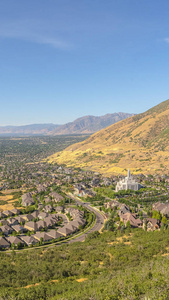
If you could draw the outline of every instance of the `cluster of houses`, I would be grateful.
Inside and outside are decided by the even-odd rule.
[[[162,224],[161,224],[160,220],[153,218],[148,218],[146,214],[144,216],[143,214],[143,219],[142,221],[136,213],[132,213],[130,207],[124,204],[119,203],[117,200],[113,200],[106,203],[104,204],[105,208],[117,209],[117,213],[120,219],[120,221],[124,223],[125,227],[126,227],[128,222],[129,222],[131,227],[134,228],[142,228],[145,230],[150,231],[159,230]],[[116,225],[119,226],[120,222],[118,221],[117,220]],[[157,206],[160,204],[162,204],[163,203],[159,203]]]
[[[22,206],[26,207],[27,206],[33,205],[35,204],[35,200],[33,196],[34,194],[36,197],[36,193],[31,192],[27,192],[29,193],[26,193],[21,197],[22,201]],[[52,202],[50,201],[57,203],[65,199],[64,198],[64,197],[55,191],[53,191],[49,193],[49,195],[44,198],[44,202],[47,203]],[[43,192],[44,192],[48,189],[46,187],[42,185],[43,186],[38,186],[38,193]],[[42,203],[39,200],[37,201],[40,203]]]
[[[30,214],[22,214],[18,209],[14,209],[6,211],[0,212],[0,234],[1,232],[0,241],[0,249],[10,248],[12,244],[12,246],[17,246],[21,247],[25,245],[26,246],[34,245],[42,241],[45,242],[49,242],[57,239],[61,237],[65,237],[72,234],[78,230],[80,226],[85,226],[84,212],[74,208],[66,208],[64,213],[68,213],[71,217],[71,221],[67,218],[65,214],[58,213],[59,210],[56,206],[56,211],[51,214],[42,211],[36,210]],[[63,220],[62,227],[58,227],[58,221],[60,221]]]

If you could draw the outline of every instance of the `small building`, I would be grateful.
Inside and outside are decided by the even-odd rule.
[[[4,237],[0,237],[0,248],[2,249],[6,249],[10,248],[10,244]]]
[[[0,212],[0,219],[5,218],[5,214],[2,213],[4,212]]]
[[[20,210],[19,210],[15,208],[10,211],[15,215],[19,215],[21,213]]]
[[[31,192],[24,194],[22,197],[22,205],[25,206],[29,206],[35,204],[33,197],[33,194]]]
[[[25,214],[27,215],[22,215],[22,218],[26,220],[27,221],[32,221],[34,218],[32,214]]]
[[[39,242],[32,236],[28,236],[22,235],[24,236],[20,236],[20,239],[28,246],[34,245]]]
[[[51,236],[50,236],[45,232],[35,232],[37,233],[33,235],[34,238],[39,241],[40,241],[42,237],[43,241],[43,242],[47,242],[53,239]]]
[[[63,235],[59,233],[59,232],[54,229],[53,229],[48,232],[46,233],[54,239],[57,239],[63,236]]]
[[[6,225],[2,226],[0,226],[0,230],[4,233],[4,235],[8,236],[8,234],[10,234],[14,231],[10,226]]]
[[[35,210],[32,214],[31,212],[31,216],[33,216],[33,218],[38,218],[40,212],[38,211],[40,210]]]
[[[38,229],[38,227],[36,223],[31,221],[32,222],[28,222],[24,225],[24,229],[25,228],[30,231],[37,231]]]
[[[7,239],[10,244],[14,244],[16,247],[18,244],[23,245],[24,245],[24,242],[18,237],[13,236],[9,236]]]
[[[58,221],[54,218],[51,217],[53,216],[49,216],[44,219],[44,220],[46,224],[46,227],[49,228],[56,224],[57,222]]]
[[[4,211],[3,210],[3,214],[6,216],[4,217],[14,216],[14,212],[13,214],[12,211],[8,210]]]
[[[26,221],[22,216],[18,216],[14,218],[19,221],[17,222],[20,224],[24,224]]]
[[[65,226],[61,228],[58,228],[57,232],[58,232],[64,236],[67,236],[73,233],[75,231],[70,228],[68,228],[68,225]]]
[[[123,215],[122,215],[120,219],[125,225],[125,227],[127,223],[129,220],[131,227],[135,228],[140,227],[142,227],[142,221],[138,218],[137,218],[135,214],[131,213],[127,213]]]
[[[12,230],[13,228],[15,232],[16,231],[18,234],[19,232],[22,233],[24,232],[27,231],[24,227],[19,224],[17,225],[15,225],[11,226]]]
[[[58,202],[62,201],[63,199],[64,201],[64,197],[58,193],[56,192],[51,192],[50,195],[52,197],[53,201]]]
[[[38,218],[42,220],[43,219],[47,217],[48,217],[48,213],[44,212],[40,212],[42,213],[39,213]]]
[[[38,232],[39,231],[45,228],[46,227],[47,227],[46,221],[45,223],[43,220],[40,220],[36,222],[37,228]]]
[[[147,231],[161,230],[160,229],[160,227],[161,225],[159,220],[154,218],[148,218],[144,220],[143,223],[143,228],[144,230],[146,226],[147,227]]]
[[[7,221],[8,221],[8,225],[18,225],[19,223],[17,219],[15,218],[8,218]]]

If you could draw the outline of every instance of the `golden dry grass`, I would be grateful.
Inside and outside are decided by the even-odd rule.
[[[1,196],[0,194],[0,200],[5,201],[7,201],[13,199],[13,196],[11,195],[7,195]]]
[[[168,256],[169,254],[169,253],[165,253],[160,256]]]
[[[34,284],[25,286],[24,288],[30,288],[31,287],[40,285],[42,283],[36,283]]]
[[[77,282],[83,282],[89,279],[87,278],[79,278],[81,279],[76,279]]]
[[[10,200],[13,199],[13,195],[10,195],[11,191],[12,190],[4,190],[6,191],[2,191],[3,195],[0,195],[0,199],[1,203],[3,203],[4,200],[4,204],[2,204],[0,206],[0,211],[10,210],[14,208],[14,204],[16,200]]]
[[[168,140],[164,138],[165,130],[169,124],[169,104],[163,111],[161,110],[154,112],[149,112],[142,114],[138,120],[135,116],[121,121],[94,134],[84,141],[70,146],[66,149],[51,156],[47,159],[51,163],[65,164],[68,166],[80,167],[84,169],[90,169],[107,175],[116,174],[125,174],[127,169],[130,167],[132,173],[150,173],[152,174],[157,173],[162,173],[169,168],[169,145]],[[161,149],[162,142],[164,145],[164,149]],[[150,147],[148,144],[150,142]]]
[[[110,253],[108,253],[109,257],[110,257],[110,261],[112,261],[113,257],[114,256]]]

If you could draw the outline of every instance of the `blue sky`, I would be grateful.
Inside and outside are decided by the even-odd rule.
[[[0,125],[17,125],[37,123],[48,123],[63,124],[85,115],[102,115],[107,113],[120,112],[140,113],[169,98],[169,20],[168,16],[169,8],[169,1],[149,0],[79,0],[31,0],[27,1],[19,0],[0,0],[0,98],[1,110]]]

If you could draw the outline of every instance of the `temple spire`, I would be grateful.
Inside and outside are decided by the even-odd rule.
[[[128,170],[127,177],[130,178],[131,177],[131,173],[129,168]]]

